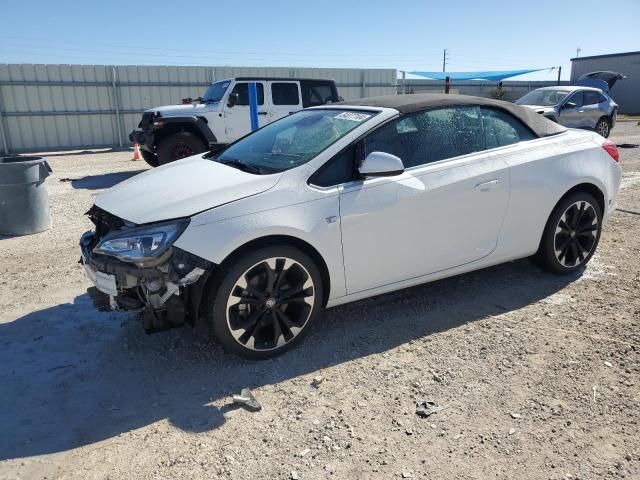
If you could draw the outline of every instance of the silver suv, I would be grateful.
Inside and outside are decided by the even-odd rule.
[[[558,86],[544,87],[531,91],[515,102],[517,104],[527,106],[548,118],[566,127],[593,129],[602,136],[607,138],[616,121],[618,106],[608,94],[609,90],[617,80],[625,76],[612,72],[593,72],[581,76],[574,86]]]

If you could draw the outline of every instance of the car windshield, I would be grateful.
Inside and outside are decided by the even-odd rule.
[[[539,90],[534,90],[528,93],[514,103],[521,105],[553,106],[554,106],[560,103],[570,92],[565,90],[555,89],[537,89]]]
[[[300,111],[262,128],[226,148],[214,159],[222,163],[227,163],[254,173],[272,173],[287,170],[306,163],[332,144],[360,125],[375,116],[376,112],[339,109],[314,109]]]
[[[231,82],[232,81],[226,80],[228,81],[220,81],[212,84],[207,90],[203,97],[203,103],[212,103],[219,102],[222,98],[227,89]]]

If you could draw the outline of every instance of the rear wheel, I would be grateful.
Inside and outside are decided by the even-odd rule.
[[[603,118],[600,118],[595,127],[595,131],[603,137],[608,139],[610,132],[610,127],[611,125],[609,119],[605,117],[601,117]]]
[[[158,163],[161,165],[205,151],[205,145],[198,137],[188,132],[178,132],[168,136],[161,140],[157,150],[158,154]]]
[[[572,273],[586,265],[595,252],[600,237],[602,224],[602,214],[600,206],[592,195],[582,192],[577,192],[570,195],[559,203],[551,215],[547,223],[536,259],[541,266],[554,273],[561,274]]]
[[[215,337],[226,350],[241,357],[254,360],[266,359],[282,353],[297,344],[308,332],[321,307],[323,295],[323,286],[319,270],[313,261],[300,250],[289,246],[272,246],[262,248],[238,258],[220,273],[221,278],[211,286],[205,306],[205,317]]]

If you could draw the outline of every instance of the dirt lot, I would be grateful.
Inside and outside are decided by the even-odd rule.
[[[625,174],[617,212],[604,231],[596,257],[581,275],[564,279],[545,274],[524,260],[328,310],[302,346],[272,361],[252,364],[226,355],[205,337],[204,329],[181,329],[147,337],[133,314],[96,311],[85,291],[89,285],[78,263],[77,238],[91,225],[83,215],[98,192],[143,168],[128,152],[50,156],[55,176],[49,179],[54,225],[50,231],[33,236],[0,239],[0,478],[97,478],[369,479],[386,478],[466,479],[486,478],[557,479],[640,478],[640,148],[620,150]],[[249,386],[264,408],[255,414],[231,406],[231,394]],[[640,143],[640,127],[633,121],[618,124],[612,139],[618,143]],[[425,419],[415,415],[415,402],[426,397],[448,407]],[[316,389],[311,383],[317,375],[324,379]]]

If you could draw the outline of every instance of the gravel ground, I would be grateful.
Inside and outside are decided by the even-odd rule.
[[[98,478],[366,479],[389,478],[462,479],[490,478],[559,479],[640,478],[640,149],[621,149],[625,181],[618,210],[604,231],[597,254],[582,275],[560,278],[546,274],[524,260],[327,310],[302,346],[276,359],[254,364],[227,355],[206,338],[203,328],[175,330],[147,337],[134,314],[97,311],[85,291],[89,285],[78,263],[78,237],[91,226],[84,215],[95,194],[146,167],[126,152],[49,156],[55,175],[48,180],[52,203],[53,229],[38,235],[0,240],[0,478]],[[230,395],[249,386],[264,408],[257,414],[233,407]],[[640,143],[640,125],[621,121],[613,131],[616,143]],[[427,397],[446,408],[425,419],[415,415],[416,402]]]

